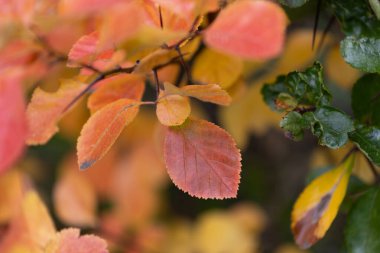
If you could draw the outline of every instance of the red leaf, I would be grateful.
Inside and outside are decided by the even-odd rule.
[[[93,113],[106,105],[119,99],[126,98],[133,100],[140,101],[142,97],[145,87],[144,81],[141,76],[130,74],[121,74],[108,78],[98,83],[97,86],[99,87],[90,97],[88,101],[88,107]]]
[[[204,198],[212,198],[219,199],[236,197],[240,179],[241,163],[240,164],[241,156],[239,150],[237,149],[234,141],[228,133],[219,127],[209,122],[202,120],[190,119],[180,126],[167,128],[164,146],[164,153],[167,170],[172,180],[179,188],[193,196]]]
[[[0,131],[0,172],[10,167],[21,154],[24,147],[27,130],[25,112],[25,106],[23,94],[19,80],[17,77],[2,77],[0,80],[0,120],[1,124]]]
[[[131,123],[137,114],[139,109],[137,101],[126,99],[121,99],[104,107],[93,115],[84,126],[78,139],[77,150],[80,169],[86,169],[90,167],[107,153],[127,124]]]
[[[283,45],[287,18],[281,7],[276,4],[269,1],[258,0],[254,1],[248,0],[241,0],[231,4],[220,13],[217,18],[206,31],[204,37],[206,44],[213,48],[222,52],[231,54],[239,57],[251,59],[265,59],[275,57],[281,52]]]

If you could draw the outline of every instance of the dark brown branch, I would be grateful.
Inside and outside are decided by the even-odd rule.
[[[156,93],[156,100],[158,100],[160,93],[160,88],[161,90],[158,74],[157,69],[153,69],[153,74],[155,83]]]
[[[187,81],[188,84],[192,84],[192,78],[189,66],[188,65],[185,61],[182,53],[180,47],[177,47],[176,50],[178,52],[179,58],[181,65],[184,70],[186,75]]]

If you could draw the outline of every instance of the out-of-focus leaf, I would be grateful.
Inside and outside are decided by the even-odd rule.
[[[158,49],[140,60],[134,70],[133,73],[140,74],[149,74],[155,68],[168,63],[172,60],[178,57],[178,53],[174,50],[162,49]]]
[[[307,186],[296,202],[293,208],[291,221],[292,219],[291,227],[297,244],[302,248],[309,248],[324,236],[337,214],[339,207],[343,200],[345,195],[354,160],[354,155],[351,155],[340,165],[334,169],[327,172],[320,176]]]
[[[188,98],[180,95],[166,95],[163,91],[161,98],[157,101],[156,114],[161,124],[168,126],[177,126],[183,124],[184,122],[189,116],[191,112],[191,107]]]
[[[95,191],[90,183],[82,176],[78,170],[68,170],[63,172],[55,186],[53,194],[54,206],[57,214],[61,221],[67,224],[78,226],[85,226],[90,227],[96,225],[96,213],[97,203]]]
[[[78,162],[80,169],[86,169],[90,167],[105,155],[114,143],[126,125],[133,121],[137,114],[139,109],[139,102],[127,99],[120,99],[104,107],[98,111],[92,116],[90,118],[84,126],[78,139],[77,148],[78,158]]]
[[[10,167],[19,157],[23,151],[25,144],[25,140],[27,133],[27,125],[25,111],[25,105],[21,83],[18,77],[4,76],[0,78],[0,109],[0,120],[1,124],[0,129],[0,173]],[[2,75],[6,75],[3,72]]]
[[[279,0],[280,2],[281,3],[290,7],[293,8],[299,7],[303,5],[307,2],[309,1],[307,0]]]
[[[350,140],[351,140],[357,144],[357,145],[364,154],[374,163],[379,166],[380,166],[380,128],[372,126],[373,127],[367,127],[363,125],[358,125],[355,130],[349,134]]]
[[[176,127],[168,127],[166,133],[164,147],[165,162],[169,175],[173,181],[179,188],[193,196],[201,198],[214,198],[219,199],[236,197],[237,192],[240,179],[241,163],[240,165],[241,156],[239,151],[236,147],[234,141],[229,134],[217,126],[204,120],[199,120],[189,119],[183,125]]]
[[[380,218],[379,214],[380,210],[380,196],[378,187],[374,187],[359,198],[352,208],[348,216],[345,231],[345,238],[347,249],[349,253],[374,252],[380,251],[380,242],[378,239],[380,235]]]
[[[312,115],[316,121],[312,127],[313,134],[319,138],[319,143],[330,148],[336,149],[344,145],[348,140],[348,133],[354,130],[353,122],[348,115],[340,111],[335,108],[327,106],[324,106],[317,109]]]
[[[281,7],[274,3],[260,0],[256,1],[243,0],[234,2],[221,11],[217,18],[205,32],[204,37],[205,42],[208,46],[221,52],[248,59],[266,59],[275,57],[280,53],[283,47],[285,30],[287,23],[287,18],[285,13]]]
[[[307,105],[314,106],[329,105],[331,98],[331,96],[326,86],[323,81],[322,72],[322,66],[317,61],[313,66],[302,72],[292,72],[285,76],[279,76],[274,83],[265,85],[262,90],[262,93],[265,101],[272,109],[281,111],[283,110],[282,106],[277,104],[279,96],[285,93],[296,99],[298,105]]]
[[[165,91],[166,94],[175,94],[185,96],[193,97],[200,100],[205,102],[209,102],[221,105],[227,105],[231,102],[231,98],[227,92],[223,90],[220,86],[216,84],[194,85],[187,85],[179,88],[169,83],[164,83]]]
[[[361,70],[366,72],[375,73],[375,72],[380,73],[380,38],[373,38],[363,37],[359,38],[351,36],[344,39],[341,43],[341,52],[346,62],[350,64],[354,67]]]
[[[194,66],[192,69],[192,76],[194,81],[205,84],[216,84],[220,85],[224,89],[229,88],[238,78],[241,74],[243,70],[243,64],[241,60],[237,58],[220,53],[210,49],[206,49],[200,53],[200,55],[194,60]]]
[[[27,118],[29,130],[26,142],[30,145],[37,145],[46,143],[58,130],[57,123],[62,117],[66,108],[75,97],[83,91],[87,87],[83,84],[74,80],[64,80],[57,92],[51,93],[46,92],[38,88],[34,91],[31,102],[29,104],[27,110]]]
[[[380,74],[367,74],[358,80],[355,84],[352,90],[352,108],[356,119],[364,123],[368,123],[380,126]]]
[[[145,87],[144,80],[140,76],[131,74],[119,74],[106,79],[98,83],[97,85],[99,88],[89,97],[88,102],[88,107],[91,111],[93,113],[100,109],[108,104],[123,98],[139,101],[141,100]]]
[[[49,253],[74,253],[78,252],[83,253],[108,253],[107,245],[106,241],[94,235],[86,235],[80,236],[80,230],[71,228],[69,229],[65,229],[56,234],[55,238],[48,243],[44,252]]]

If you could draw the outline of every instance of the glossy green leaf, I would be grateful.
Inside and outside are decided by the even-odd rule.
[[[293,8],[299,7],[303,5],[310,0],[280,0],[281,5],[282,4],[290,7]]]
[[[380,193],[380,188],[376,187],[371,189],[359,198],[352,208],[348,216],[345,232],[345,237],[347,249],[349,253],[371,253],[380,252]]]
[[[352,108],[356,119],[363,123],[367,123],[380,126],[380,75],[376,74],[367,74],[358,80],[355,84],[352,90]]]
[[[310,126],[310,122],[309,122],[307,117],[303,117],[300,113],[293,111],[286,115],[280,123],[280,127],[284,129],[289,137],[292,139],[297,140],[297,141],[302,139],[304,135],[304,130],[309,128]]]
[[[380,128],[372,126],[371,127],[367,127],[363,125],[359,125],[361,126],[357,126],[355,131],[349,134],[350,139],[357,144],[357,145],[360,149],[371,161],[377,165],[380,165]]]
[[[302,72],[292,72],[285,76],[281,76],[273,83],[264,85],[262,92],[265,102],[274,109],[280,111],[284,108],[282,103],[278,104],[283,100],[279,99],[280,95],[288,94],[291,97],[296,101],[298,105],[305,106],[315,106],[328,105],[331,99],[331,95],[323,81],[322,72],[322,65],[317,62],[314,65]]]
[[[348,115],[342,112],[335,108],[327,106],[324,106],[317,109],[314,113],[315,122],[312,128],[313,134],[319,138],[319,143],[330,148],[336,149],[344,145],[348,140],[348,133],[354,130],[353,122]]]
[[[380,72],[380,38],[358,37],[349,36],[344,39],[341,43],[341,53],[346,62],[358,69],[371,73]]]

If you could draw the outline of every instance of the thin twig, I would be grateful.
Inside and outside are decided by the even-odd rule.
[[[185,71],[187,79],[187,83],[190,84],[192,83],[192,78],[189,66],[188,65],[185,61],[182,53],[180,47],[176,47],[176,51],[178,52],[180,62],[182,66]]]
[[[160,85],[158,74],[157,69],[153,69],[153,74],[155,83],[156,91],[156,99],[158,100],[160,93],[161,88]]]
[[[317,47],[316,54],[319,54],[321,50],[327,34],[328,32],[331,28],[335,22],[335,20],[336,20],[334,15],[332,15],[329,20],[328,23],[323,31],[322,36],[319,42]]]
[[[314,50],[315,40],[316,40],[316,36],[319,20],[321,9],[322,0],[318,0],[317,4],[317,8],[315,17],[313,30],[312,45],[312,50]]]

